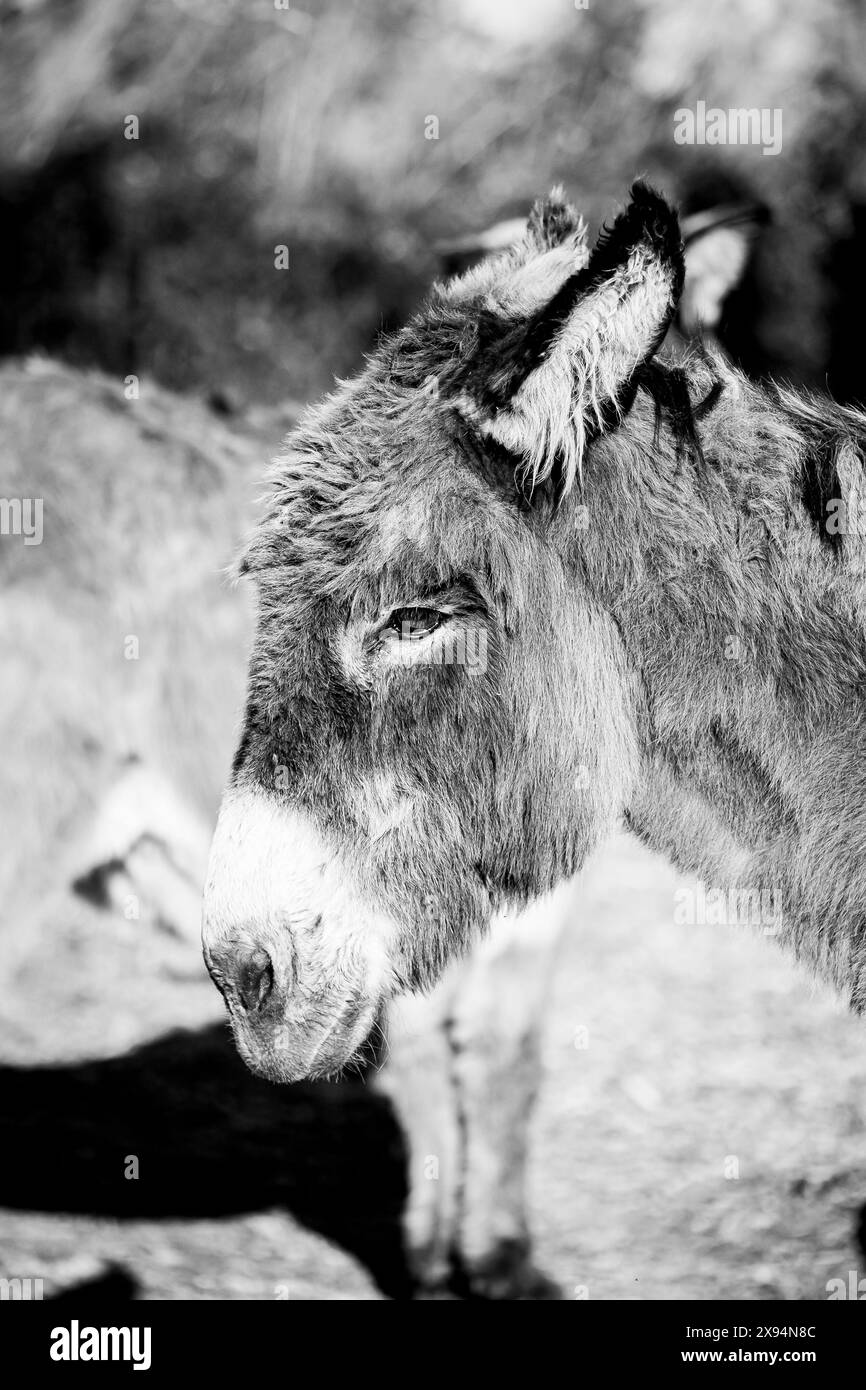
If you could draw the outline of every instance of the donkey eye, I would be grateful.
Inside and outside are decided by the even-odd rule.
[[[430,634],[438,628],[444,619],[444,614],[434,609],[418,607],[396,609],[390,616],[386,627],[397,632],[402,640],[415,640]]]

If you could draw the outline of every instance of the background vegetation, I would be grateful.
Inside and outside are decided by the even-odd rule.
[[[405,315],[436,269],[434,242],[518,213],[555,181],[563,181],[595,221],[610,215],[636,173],[646,174],[691,207],[732,197],[760,197],[774,214],[748,289],[749,332],[739,334],[746,366],[831,386],[847,399],[858,393],[852,362],[863,313],[866,222],[866,48],[859,0],[734,0],[699,6],[685,0],[546,0],[293,0],[285,10],[263,0],[6,0],[0,61],[0,352],[38,347],[118,373],[141,370],[177,388],[221,392],[236,400],[303,398],[352,368],[382,328]],[[759,146],[683,147],[673,141],[674,111],[702,99],[710,105],[782,108],[784,145],[778,157],[764,157]],[[289,247],[289,272],[274,271],[274,245]],[[139,139],[124,138],[128,115],[138,117]],[[425,118],[438,118],[438,139],[425,139]]]

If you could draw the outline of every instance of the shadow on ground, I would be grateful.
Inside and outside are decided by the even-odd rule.
[[[0,1068],[0,1145],[3,1203],[5,1208],[153,1220],[215,1218],[283,1207],[300,1223],[342,1247],[366,1266],[382,1292],[394,1298],[410,1295],[398,1221],[405,1195],[404,1154],[400,1132],[387,1101],[358,1080],[276,1087],[251,1075],[236,1054],[222,1024],[193,1033],[178,1030],[120,1057],[71,1065]],[[129,1158],[138,1158],[139,1178],[125,1177]]]

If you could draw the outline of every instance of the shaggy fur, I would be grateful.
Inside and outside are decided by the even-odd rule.
[[[682,287],[683,263],[675,215],[659,196],[638,185],[627,210],[587,259],[581,223],[559,197],[535,210],[525,244],[437,292],[413,324],[382,346],[362,376],[309,415],[276,472],[271,505],[245,559],[260,594],[260,625],[251,661],[247,718],[233,796],[272,799],[312,819],[364,910],[375,908],[393,924],[391,989],[428,985],[504,905],[531,901],[572,873],[618,820],[715,886],[771,893],[779,937],[844,990],[858,1010],[866,1005],[862,799],[864,643],[860,541],[831,538],[822,514],[839,478],[859,476],[866,434],[861,416],[751,384],[718,356],[696,349],[675,363],[656,356]],[[488,667],[473,678],[457,663],[393,664],[384,635],[394,615],[415,604],[443,615],[437,643],[455,642],[470,627],[486,633]],[[318,899],[298,908],[323,920],[316,968],[295,960],[318,1019],[341,1006],[333,983],[364,944]],[[272,1036],[255,1041],[262,1020],[240,1019],[248,1049],[268,1056],[268,1073],[282,1075]],[[219,898],[220,855],[212,879]]]

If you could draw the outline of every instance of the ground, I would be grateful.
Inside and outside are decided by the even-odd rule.
[[[866,1039],[862,1026],[765,938],[727,927],[676,925],[677,874],[625,836],[608,845],[585,871],[556,976],[555,996],[547,1020],[542,1098],[535,1125],[529,1190],[538,1261],[572,1299],[824,1299],[828,1280],[865,1268],[856,1233],[866,1195]],[[8,1003],[2,1028],[0,1275],[44,1278],[46,1297],[87,1282],[105,1296],[157,1299],[376,1299],[406,1292],[397,1225],[403,1188],[401,1136],[387,1104],[370,1082],[273,1087],[248,1075],[232,1050],[219,998],[202,972],[195,948],[87,908],[54,925],[48,969],[46,929],[8,955],[1,982]]]

